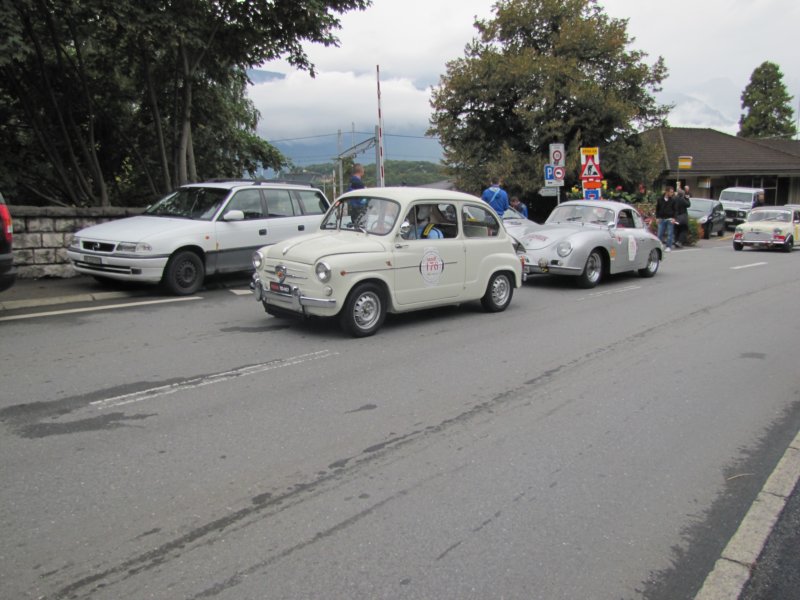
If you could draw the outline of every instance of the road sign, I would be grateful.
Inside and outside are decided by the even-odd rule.
[[[559,195],[559,190],[555,187],[545,187],[539,189],[539,195],[543,197],[555,197]]]
[[[546,164],[545,166],[544,164],[544,179],[546,180],[550,180],[555,179],[554,172],[554,165],[550,164]]]
[[[594,160],[595,164],[600,164],[599,153],[599,147],[583,147],[580,149],[581,155],[581,165],[585,164],[588,158],[590,157]]]
[[[563,181],[565,177],[565,167],[560,165],[556,165],[553,170],[553,175],[555,180],[559,180]]]
[[[564,167],[557,167],[553,165],[548,164],[544,166],[544,178],[546,187],[560,187],[564,185],[563,175]],[[563,174],[560,180],[556,175],[556,171]]]
[[[589,156],[586,161],[581,170],[580,179],[602,179],[602,175],[597,164],[591,156]]]
[[[582,187],[585,189],[602,189],[602,181],[598,179],[593,180],[582,180]]]
[[[678,156],[678,169],[692,169],[692,163],[693,157],[691,156]]]
[[[583,196],[585,200],[597,200],[601,199],[601,189],[583,189]]]
[[[555,166],[565,166],[565,148],[564,144],[560,143],[554,143],[549,145],[550,157],[550,163]]]

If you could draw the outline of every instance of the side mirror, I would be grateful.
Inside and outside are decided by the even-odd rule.
[[[227,222],[228,221],[240,221],[244,220],[244,215],[243,211],[239,210],[230,210],[223,215],[223,220]]]

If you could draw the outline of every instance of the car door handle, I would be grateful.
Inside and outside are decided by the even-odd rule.
[[[267,234],[267,229],[260,229],[259,231],[259,235],[262,236],[266,236]]]
[[[400,249],[409,247],[409,244],[404,244],[396,243],[394,247],[397,249]]]
[[[304,231],[305,229],[305,225],[301,224],[302,225],[298,225],[298,230],[300,231]]]

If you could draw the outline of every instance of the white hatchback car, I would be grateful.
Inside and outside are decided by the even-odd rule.
[[[193,294],[201,287],[207,274],[252,270],[252,254],[258,248],[316,229],[329,206],[329,202],[321,191],[310,186],[254,181],[221,181],[186,185],[147,208],[141,215],[108,222],[85,228],[75,234],[67,250],[67,255],[76,271],[103,280],[109,279],[164,284],[168,290],[179,295]]]
[[[491,207],[480,199],[464,193],[423,188],[397,187],[356,190],[340,197],[326,214],[317,233],[291,239],[259,250],[252,258],[256,270],[252,285],[256,300],[262,303],[267,313],[278,316],[294,315],[303,316],[338,317],[343,328],[357,338],[372,335],[380,328],[388,312],[396,313],[479,300],[488,312],[504,311],[510,303],[514,291],[523,281],[522,263],[516,251],[517,243],[507,232]]]

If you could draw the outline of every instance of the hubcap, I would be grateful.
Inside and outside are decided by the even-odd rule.
[[[499,277],[494,280],[492,291],[492,299],[496,305],[501,306],[507,301],[510,289],[509,281],[504,277]]]
[[[353,314],[356,325],[361,329],[368,329],[376,323],[379,317],[381,309],[380,299],[373,293],[366,293],[359,297],[354,306]]]

